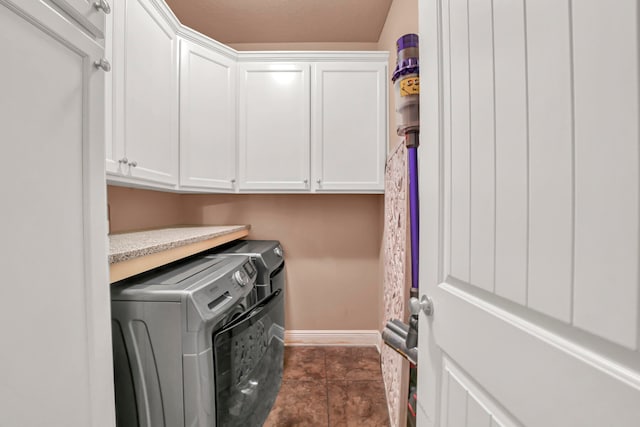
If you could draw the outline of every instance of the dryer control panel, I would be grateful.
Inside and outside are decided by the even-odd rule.
[[[233,273],[233,279],[235,283],[241,286],[245,286],[252,282],[252,280],[257,274],[257,270],[254,265],[252,260],[249,260],[243,264],[242,268]]]
[[[239,270],[235,272],[234,271],[233,278],[234,282],[239,285],[241,286],[245,286],[250,283],[250,279],[248,275],[245,271],[244,268],[243,270]]]
[[[253,260],[250,260],[244,264],[243,267],[244,270],[250,278],[254,277],[257,273],[257,270],[253,263]]]

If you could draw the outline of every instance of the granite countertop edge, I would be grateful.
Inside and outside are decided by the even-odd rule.
[[[160,229],[110,235],[109,264],[112,264],[125,261],[207,240],[244,230],[250,230],[250,225],[230,225],[228,226],[177,226]]]

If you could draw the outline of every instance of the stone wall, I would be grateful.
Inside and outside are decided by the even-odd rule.
[[[405,322],[405,303],[408,299],[407,289],[408,271],[408,199],[408,183],[407,150],[404,144],[399,144],[393,152],[388,157],[385,174],[385,215],[383,243],[384,247],[384,269],[383,290],[384,312],[382,328],[390,319],[399,319]],[[385,385],[391,425],[396,426],[406,425],[406,402],[408,370],[408,362],[388,346],[383,345],[381,351],[381,358],[383,377]]]

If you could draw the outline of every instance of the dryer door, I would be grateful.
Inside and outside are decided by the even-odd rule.
[[[242,315],[213,336],[216,404],[216,417],[218,426],[233,426],[242,427],[263,425],[276,399],[282,379],[284,347],[284,295],[282,290],[277,290],[261,302],[249,309]]]

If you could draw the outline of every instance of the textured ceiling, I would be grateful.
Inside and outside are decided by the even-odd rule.
[[[392,0],[167,0],[168,4],[182,23],[214,39],[226,44],[241,43],[344,42],[377,42],[384,24]]]

